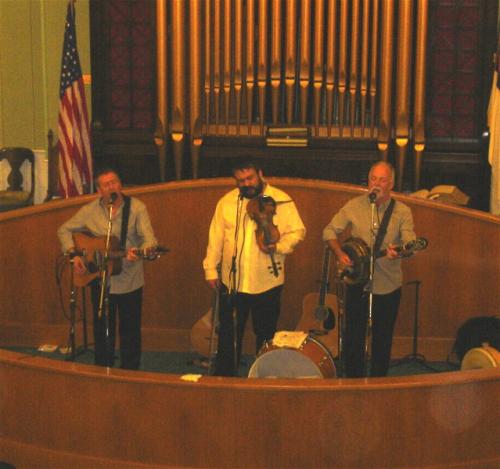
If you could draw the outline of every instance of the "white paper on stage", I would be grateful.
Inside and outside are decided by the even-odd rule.
[[[273,345],[280,347],[285,347],[290,348],[299,349],[308,336],[308,334],[304,332],[300,331],[279,331],[274,334],[273,340]]]

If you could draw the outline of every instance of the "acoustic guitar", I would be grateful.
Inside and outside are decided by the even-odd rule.
[[[336,317],[335,311],[338,306],[337,296],[333,293],[329,293],[330,262],[331,252],[328,246],[325,245],[322,270],[319,293],[309,293],[304,296],[302,307],[302,315],[296,327],[296,331],[304,331],[320,341],[325,346],[329,349],[333,356],[338,356],[338,327],[329,330],[324,327],[331,319]]]
[[[193,325],[190,332],[190,340],[191,350],[201,357],[194,362],[199,366],[209,369],[210,374],[210,365],[213,365],[214,360],[217,350],[218,343],[219,309],[221,300],[214,290],[213,294],[212,305]],[[242,348],[244,354],[253,354],[255,347],[255,334],[254,334],[251,319],[246,323]],[[216,318],[215,325],[213,321],[214,317]]]
[[[199,354],[202,358],[199,362],[202,366],[208,368],[209,374],[212,374],[218,343],[218,334],[220,303],[220,286],[213,290],[212,306],[209,309],[192,327],[190,333],[190,341],[192,349]],[[217,269],[219,279],[221,274],[219,265],[218,264]]]
[[[213,326],[213,310],[212,307],[199,319],[198,319],[191,329],[190,334],[190,343],[193,350],[203,357],[208,360],[211,354],[211,337]],[[213,338],[217,342],[217,336]]]
[[[100,275],[101,270],[104,260],[104,255],[106,244],[106,238],[93,236],[92,234],[85,232],[74,232],[73,237],[76,251],[80,254],[87,269],[87,272],[80,274],[75,273],[73,280],[76,287],[83,287]],[[127,251],[120,248],[120,243],[117,237],[111,236],[108,254],[108,274],[112,275],[116,275],[120,273],[122,268],[122,259],[127,256]],[[157,246],[153,248],[143,249],[136,249],[136,255],[141,258],[148,260],[154,260],[170,250],[162,246]]]

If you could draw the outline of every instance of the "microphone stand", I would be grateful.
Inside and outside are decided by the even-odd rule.
[[[214,291],[214,295],[212,311],[212,319],[210,339],[209,353],[208,366],[208,375],[213,375],[215,370],[215,358],[217,350],[216,341],[216,337],[217,331],[219,327],[220,307],[220,294],[221,288],[217,285]]]
[[[70,305],[70,331],[69,335],[70,355],[70,360],[73,361],[75,360],[76,352],[75,334],[76,312],[76,290],[74,280],[74,255],[70,254]]]
[[[376,204],[375,205],[376,194],[372,192],[369,196],[371,207],[371,230],[369,274],[369,278],[367,283],[364,288],[365,292],[368,292],[368,315],[365,334],[364,364],[365,376],[368,376],[369,354],[371,351],[372,329],[373,323],[373,283],[375,259],[374,247],[375,241],[375,233],[374,228]]]
[[[338,333],[337,341],[338,349],[338,368],[337,373],[339,377],[343,377],[345,373],[344,341],[345,331],[345,308],[346,288],[343,284],[342,279],[340,275],[336,281],[336,293],[337,299],[338,319],[337,323]]]
[[[110,350],[111,346],[109,316],[109,283],[108,279],[109,275],[108,267],[109,257],[109,250],[112,227],[113,204],[117,197],[111,197],[110,201],[108,204],[109,211],[108,218],[108,222],[104,253],[102,263],[100,267],[101,273],[101,284],[98,311],[98,320],[100,321],[104,313],[105,335],[105,349],[107,366],[111,366],[113,362],[114,350]]]
[[[237,200],[236,221],[234,244],[234,250],[231,262],[230,278],[228,292],[228,300],[231,302],[232,312],[233,340],[233,368],[234,376],[237,376],[238,372],[238,321],[237,310],[235,305],[234,298],[237,292],[236,287],[236,263],[238,244],[239,232],[243,201],[243,197],[240,193]]]
[[[232,289],[229,291],[228,300],[230,301],[232,309],[232,315],[233,337],[233,368],[234,376],[237,376],[238,368],[238,321],[237,310],[234,303],[234,297],[236,293],[236,290]],[[230,275],[234,278],[236,272],[235,267],[235,257],[233,257],[231,271]]]

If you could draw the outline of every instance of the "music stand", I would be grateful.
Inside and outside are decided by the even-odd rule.
[[[434,372],[438,372],[439,371],[427,364],[426,357],[418,352],[418,334],[419,312],[419,292],[421,281],[419,280],[414,280],[406,283],[408,285],[415,284],[415,307],[414,312],[413,335],[413,340],[412,353],[405,356],[401,359],[397,361],[391,366],[393,367],[409,363],[416,363]]]

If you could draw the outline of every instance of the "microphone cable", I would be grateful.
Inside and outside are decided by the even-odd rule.
[[[64,317],[67,321],[71,321],[68,310],[65,305],[63,294],[62,280],[71,259],[65,254],[60,254],[56,257],[55,266],[55,278],[58,289],[59,301],[62,313]],[[80,318],[82,313],[81,307],[77,303],[77,290],[75,290],[75,303],[78,314]],[[80,319],[76,319],[77,321]]]

